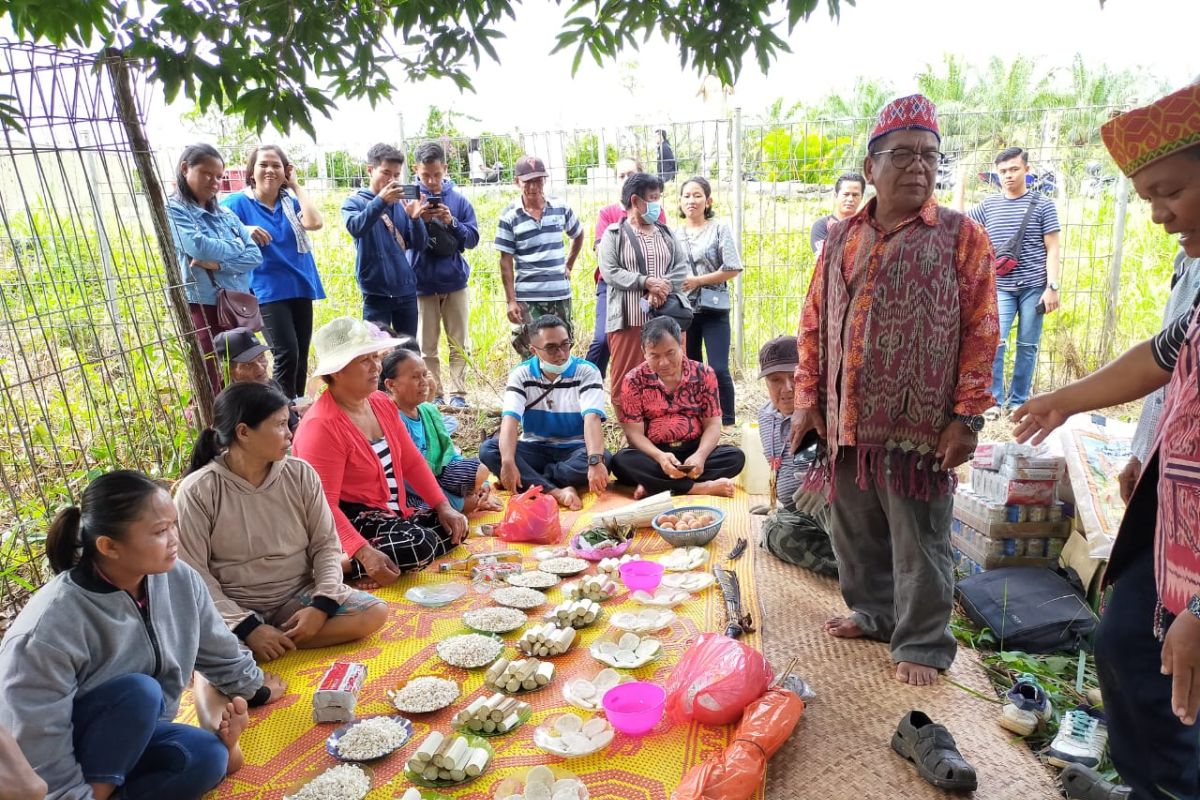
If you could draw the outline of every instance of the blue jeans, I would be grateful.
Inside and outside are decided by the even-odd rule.
[[[1162,644],[1152,632],[1157,602],[1153,550],[1147,543],[1146,550],[1121,571],[1115,582],[1096,633],[1094,651],[1109,733],[1111,757],[1123,783],[1133,788],[1132,798],[1195,800],[1200,796],[1200,727],[1183,725],[1171,710],[1172,678],[1161,674]]]
[[[592,341],[586,355],[586,359],[597,367],[603,378],[606,374],[610,354],[607,339],[606,327],[607,305],[607,284],[601,279],[597,285],[595,312],[595,321]]]
[[[408,335],[416,339],[418,331],[418,303],[416,295],[404,297],[393,297],[364,294],[363,299],[363,318],[381,326],[388,326],[397,333]]]
[[[582,445],[574,449],[531,442],[517,441],[515,459],[521,478],[520,491],[524,491],[534,485],[540,485],[546,490],[570,487],[587,490],[588,484],[587,448]],[[501,462],[498,437],[483,441],[479,453],[479,460],[496,476],[500,476]],[[607,464],[608,458],[607,451],[604,458]]]
[[[108,783],[124,787],[122,796],[128,800],[172,798],[199,798],[224,779],[228,762],[228,750],[213,732],[160,719],[165,706],[161,686],[150,676],[133,673],[109,681],[75,700],[72,720],[75,756],[88,783]]]
[[[726,311],[697,311],[687,332],[686,341],[686,353],[689,360],[702,362],[702,348],[708,364],[716,373],[723,425],[732,425],[735,421],[735,389],[729,369],[729,356],[731,336],[730,313]]]
[[[993,366],[993,380],[991,391],[997,405],[1002,408],[1019,406],[1029,399],[1045,315],[1036,309],[1046,288],[1034,287],[1014,291],[1002,290],[997,291],[1000,338]],[[1018,316],[1015,363],[1011,382],[1006,395],[1004,377],[1005,357],[1007,340],[1014,321]]]

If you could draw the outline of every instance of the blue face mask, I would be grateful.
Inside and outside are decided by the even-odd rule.
[[[539,358],[539,364],[542,371],[552,375],[559,375],[563,373],[570,364],[570,360],[562,364],[553,364]]]
[[[644,222],[649,224],[653,224],[657,222],[661,214],[662,204],[658,201],[646,201],[647,210],[641,215]]]

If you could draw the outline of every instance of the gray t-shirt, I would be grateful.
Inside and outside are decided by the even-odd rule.
[[[704,228],[696,230],[681,226],[673,230],[677,243],[682,247],[685,258],[689,263],[689,275],[700,276],[719,271],[738,272],[742,270],[742,262],[731,229],[725,221],[710,220]],[[687,296],[693,308],[698,308],[700,290],[696,289]]]

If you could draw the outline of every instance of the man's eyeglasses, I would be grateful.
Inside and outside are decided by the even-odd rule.
[[[532,349],[543,351],[551,355],[570,355],[573,342],[569,340],[559,344],[550,344],[543,347],[531,344]]]
[[[895,148],[872,152],[872,156],[890,155],[892,162],[897,168],[904,169],[911,165],[919,155],[925,167],[933,169],[937,167],[943,157],[943,153],[937,150],[931,150],[918,152],[907,148]]]

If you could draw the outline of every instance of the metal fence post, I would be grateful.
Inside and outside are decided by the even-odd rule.
[[[742,133],[741,108],[735,106],[733,120],[732,165],[733,216],[732,225],[735,245],[742,253],[743,198]],[[741,369],[745,367],[744,343],[745,339],[743,278],[739,275],[735,280],[736,294],[735,323],[735,348],[736,362]]]
[[[1117,323],[1117,311],[1120,297],[1123,245],[1130,185],[1130,181],[1122,177],[1118,183],[1113,235],[1113,249],[1109,267],[1107,299],[1101,348],[1103,352],[1103,363],[1112,360],[1115,343],[1115,335]]]

